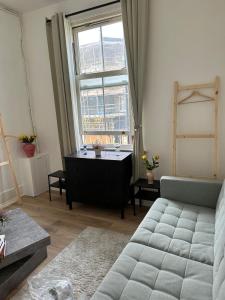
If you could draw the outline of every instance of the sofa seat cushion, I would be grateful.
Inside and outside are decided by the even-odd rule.
[[[158,198],[154,203],[144,219],[130,240],[133,242],[145,245],[187,258],[211,265],[213,265],[214,257],[214,242],[215,220],[215,209],[207,208],[170,200],[163,198]]]
[[[213,268],[209,265],[175,255],[140,244],[129,242],[115,263],[112,267],[91,299],[94,300],[147,300],[175,300],[179,299],[184,300],[212,300],[212,288]]]

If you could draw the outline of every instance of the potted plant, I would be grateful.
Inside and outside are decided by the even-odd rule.
[[[98,143],[93,144],[93,148],[95,152],[95,156],[98,157],[102,156],[101,155],[101,151],[103,150],[103,146],[97,142]]]
[[[19,135],[19,140],[23,145],[22,147],[27,157],[33,157],[35,152],[35,144],[32,143],[35,141],[36,137],[36,135],[21,135],[20,137]]]
[[[141,158],[142,158],[143,161],[146,169],[146,175],[148,180],[148,184],[153,184],[154,179],[154,175],[152,171],[156,168],[160,167],[159,166],[159,155],[153,155],[151,158],[151,160],[148,159],[147,153],[145,150],[144,153]]]

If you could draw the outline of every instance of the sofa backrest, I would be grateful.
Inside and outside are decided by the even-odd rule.
[[[224,300],[225,298],[225,180],[224,182],[217,202],[216,211],[215,230],[214,253],[213,279],[213,300]]]
[[[166,199],[173,200],[180,202],[184,202],[188,204],[191,204],[215,209],[216,207],[217,199],[220,193],[221,189],[221,181],[217,181],[198,179],[178,177],[168,176],[162,176],[160,180],[160,191],[161,197]]]

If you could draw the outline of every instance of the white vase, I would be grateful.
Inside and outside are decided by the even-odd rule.
[[[101,155],[101,148],[96,148],[98,149],[94,149],[95,153],[96,158],[97,157],[100,157]]]
[[[152,171],[151,170],[147,170],[146,173],[147,178],[148,182],[148,184],[153,184],[154,182],[154,175]]]

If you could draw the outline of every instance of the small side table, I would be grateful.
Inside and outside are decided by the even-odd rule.
[[[60,191],[60,195],[62,195],[62,189],[66,190],[66,180],[65,171],[59,170],[57,171],[52,173],[48,175],[48,181],[49,195],[49,199],[51,202],[51,187],[56,188],[58,188]],[[52,183],[51,182],[51,177],[54,178],[58,178],[58,180]]]
[[[138,191],[134,194],[134,214],[135,212],[135,199],[139,199],[139,205],[141,208],[142,204],[142,200],[144,200],[155,201],[159,196],[160,198],[160,180],[154,180],[153,184],[148,184],[148,180],[143,178],[140,178],[135,182],[134,187],[138,187]]]

